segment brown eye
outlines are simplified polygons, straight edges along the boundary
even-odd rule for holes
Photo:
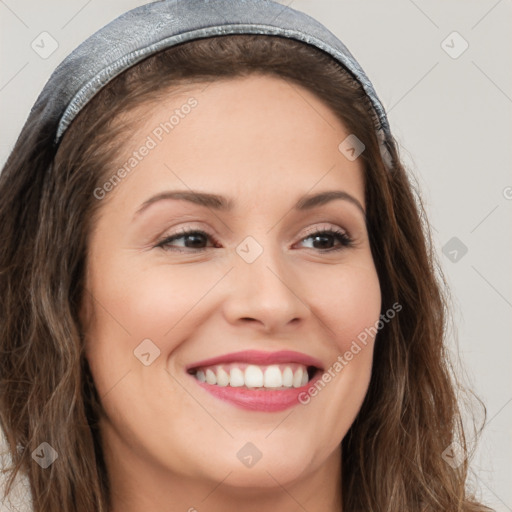
[[[303,241],[311,239],[312,241],[310,247],[324,252],[335,251],[351,246],[353,241],[345,232],[333,230],[317,230],[301,240]],[[332,244],[336,244],[337,241],[339,245],[332,247]]]
[[[191,230],[185,231],[169,236],[158,242],[156,246],[167,250],[172,250],[183,251],[183,249],[198,250],[202,250],[208,248],[206,244],[210,240],[214,241],[212,236],[201,230]],[[177,246],[173,243],[179,240],[184,240],[184,246]]]

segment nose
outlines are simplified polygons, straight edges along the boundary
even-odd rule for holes
[[[236,262],[235,267],[231,273],[223,309],[227,321],[234,325],[244,323],[252,323],[264,332],[273,332],[300,325],[311,312],[307,304],[306,290],[301,289],[301,281],[286,262],[283,254],[277,249],[271,251],[267,248],[254,262],[248,263],[240,258]]]

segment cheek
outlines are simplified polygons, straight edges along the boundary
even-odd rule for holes
[[[324,382],[328,383],[333,382],[332,390],[336,389],[336,398],[346,405],[351,404],[353,415],[365,396],[371,374],[374,343],[381,310],[381,293],[379,281],[374,265],[373,263],[362,265],[345,265],[334,279],[332,274],[317,283],[324,285],[317,291],[319,300],[315,301],[317,315],[328,330],[330,364],[325,370]],[[344,415],[349,411],[344,408]]]
[[[206,287],[208,281],[203,279],[198,269],[192,265],[181,265],[173,267],[163,264],[144,265],[140,260],[121,253],[118,258],[111,255],[101,255],[93,262],[90,283],[96,302],[95,309],[108,314],[103,316],[108,324],[114,320],[135,338],[152,336],[161,337],[176,323],[177,319],[193,306],[201,297],[201,290]]]
[[[87,322],[88,341],[87,350],[90,358],[95,359],[97,364],[104,368],[108,361],[109,368],[126,368],[134,365],[136,369],[141,365],[134,357],[134,352],[144,340],[150,339],[164,356],[172,352],[180,342],[180,337],[188,335],[184,330],[189,323],[189,319],[195,314],[197,305],[220,277],[206,267],[192,264],[172,267],[165,265],[146,266],[122,259],[108,259],[99,257],[91,267],[90,278],[88,286],[92,303],[90,309],[95,313]]]
[[[372,342],[373,336],[368,335],[368,331],[378,322],[381,308],[381,293],[379,281],[374,265],[369,263],[365,265],[347,265],[342,267],[338,273],[326,272],[323,276],[318,274],[315,280],[316,300],[310,302],[316,306],[316,315],[323,320],[323,324],[328,330],[328,334],[339,352],[343,353],[349,350],[354,340],[364,340],[366,332],[368,342]]]

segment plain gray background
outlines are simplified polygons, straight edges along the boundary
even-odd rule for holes
[[[512,2],[508,0],[385,0],[281,0],[283,4],[308,13],[323,23],[345,43],[366,71],[387,111],[393,133],[400,143],[402,157],[419,184],[434,232],[436,246],[456,304],[453,312],[461,355],[471,387],[485,401],[488,417],[472,468],[472,480],[478,488],[482,499],[499,511],[512,511],[512,390],[510,373],[512,360],[511,330],[512,326],[512,136]],[[0,0],[1,45],[0,50],[0,164],[4,163],[39,92],[57,64],[85,38],[123,12],[146,2],[138,0],[46,0],[42,2],[22,0]],[[30,46],[47,31],[59,47],[44,59]]]

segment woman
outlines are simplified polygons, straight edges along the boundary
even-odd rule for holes
[[[41,94],[0,177],[1,273],[1,419],[15,470],[28,474],[35,511],[292,510],[320,511],[401,510],[414,511],[485,510],[465,488],[468,463],[465,440],[444,346],[445,304],[427,231],[380,103],[367,77],[342,43],[310,17],[271,1],[156,2],[127,13],[94,35],[60,65]]]

